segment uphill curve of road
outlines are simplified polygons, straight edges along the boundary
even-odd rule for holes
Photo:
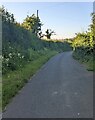
[[[53,57],[38,71],[19,93],[19,94],[14,97],[12,101],[7,107],[6,111],[3,114],[3,118],[92,118],[93,116],[93,73],[89,71],[87,71],[85,67],[78,62],[72,58],[72,52],[63,52]]]

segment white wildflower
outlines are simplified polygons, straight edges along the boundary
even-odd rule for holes
[[[9,57],[12,58],[12,53],[9,53]]]
[[[18,56],[20,56],[20,53],[18,53]]]
[[[9,58],[7,58],[6,61],[9,61]]]
[[[24,58],[24,56],[21,57]]]
[[[13,55],[11,54],[13,53],[9,53],[9,56]]]

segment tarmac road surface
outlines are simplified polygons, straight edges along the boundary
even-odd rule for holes
[[[58,54],[50,59],[32,78],[13,99],[11,103],[7,106],[6,110],[3,114],[3,118],[92,118],[93,116],[93,72],[87,71],[85,67],[77,61],[72,58],[72,52],[65,52]]]

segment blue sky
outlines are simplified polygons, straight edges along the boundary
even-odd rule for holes
[[[36,3],[30,2],[25,2],[19,3],[15,2],[13,3],[3,3],[3,4],[8,11],[14,14],[15,17],[18,22],[22,22],[24,18],[28,15],[32,15],[34,12],[36,15],[36,11],[38,8],[39,12],[39,16],[43,24],[44,24],[42,28],[43,32],[48,28],[49,28],[55,31],[56,33],[56,35],[52,37],[57,39],[74,37],[75,35],[75,33],[80,32],[86,31],[88,29],[88,25],[91,23],[91,19],[90,15],[92,11],[93,13],[93,3],[91,2],[51,2],[53,3],[45,2],[38,2],[40,3],[34,2]]]

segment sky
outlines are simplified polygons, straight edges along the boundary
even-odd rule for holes
[[[75,33],[80,32],[86,31],[91,23],[91,17],[90,15],[93,11],[93,2],[51,2],[20,2],[20,3],[15,2],[11,3],[13,2],[8,3],[4,3],[3,4],[8,11],[14,14],[16,21],[22,23],[23,21],[26,17],[28,15],[36,14],[36,11],[39,10],[39,16],[43,24],[42,29],[43,33],[46,29],[51,29],[55,31],[56,35],[55,35],[51,38],[56,39],[58,39],[71,38],[75,36]]]

